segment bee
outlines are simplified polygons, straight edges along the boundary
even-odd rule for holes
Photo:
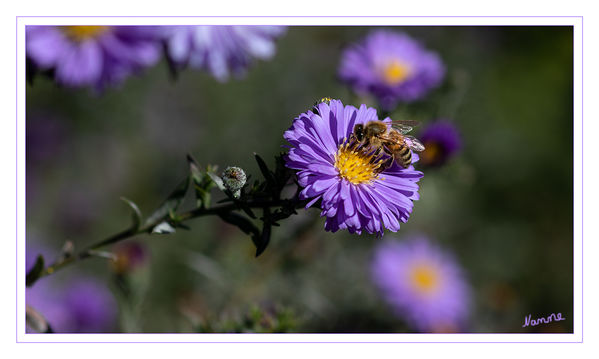
[[[412,151],[420,152],[425,149],[421,142],[413,136],[407,135],[413,128],[407,124],[415,124],[415,122],[409,121],[396,121],[389,124],[382,121],[371,121],[365,124],[359,124],[355,125],[352,135],[360,144],[363,148],[375,150],[375,155],[379,155],[381,151],[391,156],[381,168],[381,171],[392,166],[394,161],[403,168],[407,168],[412,162]]]
[[[334,99],[330,97],[324,97],[315,102],[313,106],[315,107],[322,103],[330,104],[330,102]]]

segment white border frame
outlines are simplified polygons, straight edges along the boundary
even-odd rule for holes
[[[582,78],[583,72],[583,16],[549,16],[531,17],[475,16],[453,17],[448,16],[364,17],[355,16],[341,17],[298,17],[294,16],[276,17],[159,17],[155,16],[141,17],[53,17],[17,16],[16,21],[17,99],[16,103],[17,117],[17,265],[17,308],[16,315],[17,329],[16,342],[38,343],[43,342],[63,343],[80,342],[118,342],[229,343],[448,343],[478,343],[482,342],[503,343],[582,343],[583,339],[583,272],[582,170],[583,88]],[[235,24],[254,25],[263,24],[320,26],[324,25],[341,26],[415,26],[500,26],[574,26],[574,44],[574,239],[574,318],[566,318],[574,321],[573,334],[421,334],[51,334],[25,334],[25,86],[25,25],[94,25],[98,24],[108,25],[154,25]]]

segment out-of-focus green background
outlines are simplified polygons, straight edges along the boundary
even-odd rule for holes
[[[465,146],[455,159],[442,168],[426,170],[412,216],[397,234],[385,234],[399,238],[422,232],[457,256],[474,292],[467,332],[573,332],[573,32],[572,27],[398,27],[439,53],[448,70],[444,85],[423,101],[401,107],[397,114],[427,123],[436,118],[450,118],[461,130]],[[66,239],[81,248],[129,226],[130,211],[119,199],[122,195],[136,202],[147,216],[187,174],[186,153],[192,153],[201,164],[238,165],[255,178],[260,176],[252,154],[257,152],[271,163],[285,142],[281,136],[298,114],[307,111],[315,100],[327,95],[358,106],[356,96],[335,78],[343,46],[361,39],[372,27],[291,27],[278,42],[275,58],[254,64],[245,79],[219,83],[204,71],[184,70],[176,80],[171,79],[165,61],[101,95],[84,89],[64,89],[40,75],[27,88],[27,241],[58,251]],[[139,236],[150,255],[144,267],[128,275],[131,299],[118,295],[122,313],[119,331],[188,332],[199,330],[227,330],[222,322],[234,321],[255,309],[284,312],[285,328],[297,332],[409,332],[402,319],[394,317],[369,278],[369,264],[378,241],[374,236],[324,232],[319,210],[311,209],[284,221],[274,232],[271,244],[262,256],[254,258],[254,248],[247,235],[215,218],[201,218],[188,222],[193,229],[168,236]],[[118,294],[112,269],[103,259],[92,259],[55,274],[58,281],[74,272],[96,276]],[[566,321],[522,329],[525,315],[538,317],[561,312]]]

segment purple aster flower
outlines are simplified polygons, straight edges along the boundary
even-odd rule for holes
[[[172,26],[167,31],[167,53],[171,62],[178,67],[182,67],[186,65],[207,70],[219,81],[226,81],[231,73],[242,77],[254,58],[263,59],[270,59],[275,53],[275,38],[283,34],[285,27],[281,26]]]
[[[422,177],[422,173],[414,170],[412,165],[405,169],[394,163],[389,167],[384,165],[388,157],[363,148],[351,136],[355,125],[378,120],[376,110],[363,105],[358,109],[352,106],[345,106],[337,99],[317,104],[314,112],[310,111],[302,114],[295,119],[290,129],[285,132],[284,137],[291,145],[286,161],[288,167],[297,170],[298,183],[304,188],[299,195],[301,199],[311,199],[306,208],[321,199],[322,216],[326,216],[325,229],[334,232],[340,229],[346,229],[351,233],[361,233],[363,229],[370,233],[383,234],[385,228],[398,232],[401,222],[406,222],[413,208],[413,201],[419,198],[417,181]],[[418,156],[413,153],[413,162],[418,161]],[[391,119],[387,118],[383,122],[390,123]]]
[[[90,85],[101,89],[108,85],[118,83],[130,74],[143,68],[154,64],[159,60],[161,52],[160,33],[156,27],[150,26],[26,26],[26,48],[28,57],[40,70],[53,70],[55,79],[59,83],[66,86],[77,87]]]
[[[469,288],[458,265],[452,257],[430,242],[425,237],[419,236],[400,241],[386,241],[377,247],[372,264],[372,274],[375,284],[380,288],[384,297],[398,315],[405,319],[409,325],[422,332],[456,332],[462,326],[468,314],[470,301]]]
[[[423,164],[429,166],[439,166],[443,164],[457,152],[461,147],[461,139],[458,130],[454,124],[446,120],[440,120],[430,124],[425,128],[424,128],[420,137],[421,142],[425,145],[425,149],[420,155],[420,159]]]
[[[391,109],[399,102],[411,102],[422,98],[433,88],[440,84],[444,76],[445,70],[443,64],[437,54],[426,50],[416,41],[405,34],[382,30],[378,30],[367,36],[361,43],[353,45],[343,52],[339,71],[339,75],[342,80],[352,86],[357,93],[370,93],[377,97],[384,109]]]

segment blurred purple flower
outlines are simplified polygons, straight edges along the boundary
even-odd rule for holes
[[[116,315],[117,317],[117,304],[111,292],[103,283],[87,278],[80,278],[70,281],[64,293],[64,304],[68,309],[70,316],[69,328],[64,330],[75,332],[104,332],[114,330]]]
[[[167,53],[171,62],[178,67],[188,66],[195,68],[208,70],[217,80],[222,82],[228,79],[231,72],[238,77],[244,75],[254,58],[263,59],[270,59],[275,53],[275,39],[284,33],[286,27],[280,26],[174,26],[167,29]]]
[[[423,130],[420,136],[420,140],[425,145],[425,150],[420,154],[421,164],[429,166],[439,166],[443,164],[457,152],[461,147],[461,138],[457,128],[454,124],[446,120],[440,120],[430,124],[425,128]]]
[[[90,277],[79,277],[64,283],[57,284],[54,278],[42,278],[26,291],[26,303],[42,314],[51,326],[54,332],[65,333],[79,333],[110,332],[115,330],[118,310],[116,302],[108,288],[102,283]]]
[[[58,157],[68,136],[68,130],[65,122],[58,118],[47,115],[28,114],[26,121],[26,164],[30,169],[44,164],[53,158]]]
[[[352,86],[357,93],[370,93],[377,97],[383,107],[388,110],[394,108],[398,102],[408,102],[417,100],[423,97],[433,88],[440,84],[444,76],[445,71],[444,66],[437,54],[426,50],[416,41],[405,34],[384,30],[378,30],[368,35],[361,43],[351,46],[343,52],[339,71],[339,75],[342,80]]]
[[[142,266],[148,258],[147,247],[136,241],[127,241],[115,245],[113,251],[116,256],[116,261],[112,262],[112,266],[114,271],[120,274],[132,271]]]
[[[340,229],[346,229],[351,233],[361,234],[362,230],[382,235],[385,228],[395,232],[399,230],[401,222],[407,222],[413,207],[413,201],[419,198],[417,181],[422,177],[422,173],[414,170],[412,165],[405,169],[393,163],[392,167],[383,170],[379,168],[387,157],[374,157],[372,152],[359,147],[356,141],[348,140],[356,124],[361,124],[378,119],[375,109],[362,105],[358,109],[352,106],[345,106],[338,100],[331,100],[329,105],[325,102],[318,104],[314,110],[302,114],[295,119],[290,129],[285,132],[284,137],[291,145],[286,161],[287,167],[297,170],[298,183],[304,188],[300,193],[300,199],[312,198],[306,208],[321,199],[322,216],[326,216],[325,229],[334,232]],[[413,162],[418,161],[418,156],[414,155]],[[389,123],[391,119],[387,118],[382,121]]]
[[[457,263],[449,254],[444,252],[425,237],[419,236],[405,240],[397,241],[386,241],[377,248],[372,264],[372,274],[374,282],[380,289],[384,297],[398,315],[406,320],[409,325],[422,332],[456,332],[463,324],[468,314],[470,299],[469,294],[470,290]]]
[[[61,333],[98,332],[109,332],[115,330],[118,310],[117,304],[110,291],[104,284],[91,277],[80,276],[62,282],[57,281],[57,277],[52,276],[38,280],[32,287],[26,289],[26,303],[43,315],[51,326],[53,331]],[[43,255],[47,265],[55,259],[45,248],[28,243],[26,254],[26,269],[30,270],[39,254]]]
[[[160,33],[156,27],[150,26],[26,26],[26,45],[27,55],[40,70],[53,70],[55,79],[59,83],[66,86],[77,87],[90,85],[100,89],[119,82],[129,75],[155,63],[159,60],[161,52]]]

